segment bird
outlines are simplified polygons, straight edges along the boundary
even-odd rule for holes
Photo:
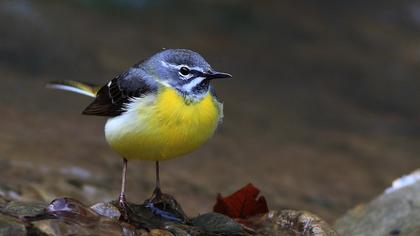
[[[146,160],[155,162],[155,187],[151,198],[160,198],[162,194],[160,183],[159,162],[182,156],[197,149],[209,139],[223,120],[223,104],[216,95],[214,87],[209,83],[214,80],[232,78],[231,74],[216,71],[210,65],[199,53],[188,49],[163,49],[150,57],[134,65],[116,76],[103,86],[71,80],[49,82],[45,87],[49,88],[69,91],[95,98],[84,110],[81,114],[108,117],[104,130],[106,140],[110,147],[122,157],[122,174],[121,189],[118,199],[118,205],[123,211],[123,217],[127,220],[127,202],[125,194],[128,161],[135,160]]]

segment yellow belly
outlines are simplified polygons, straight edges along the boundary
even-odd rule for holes
[[[105,127],[105,132],[106,138],[111,147],[124,157],[128,159],[153,160],[165,160],[177,157],[190,152],[196,149],[212,136],[222,115],[222,107],[210,93],[198,102],[187,104],[182,96],[177,93],[174,89],[165,87],[156,95],[149,95],[146,97],[137,99],[123,115],[109,119]]]

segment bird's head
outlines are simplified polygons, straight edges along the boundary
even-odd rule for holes
[[[182,94],[189,99],[195,100],[199,100],[205,96],[210,90],[210,81],[214,79],[231,78],[230,74],[214,71],[206,60],[199,54],[193,51],[185,49],[167,49],[156,54],[146,61],[143,65],[145,70],[153,74],[158,81],[165,86],[169,86],[175,88]]]

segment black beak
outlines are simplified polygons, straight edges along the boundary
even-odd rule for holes
[[[215,79],[219,79],[232,78],[232,75],[231,75],[227,73],[211,71],[207,73],[205,73],[205,77],[210,80]]]

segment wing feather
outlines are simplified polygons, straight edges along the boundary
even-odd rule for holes
[[[156,84],[151,83],[154,81],[146,78],[145,74],[138,68],[131,68],[131,69],[117,76],[106,85],[99,90],[95,99],[82,113],[86,115],[90,115],[114,117],[122,114],[125,110],[126,106],[130,101],[133,98],[144,96],[149,93],[157,91]]]

